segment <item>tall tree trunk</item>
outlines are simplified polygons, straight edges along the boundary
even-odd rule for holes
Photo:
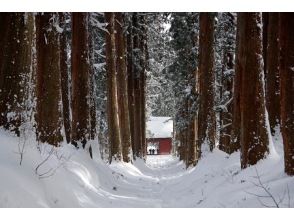
[[[121,148],[121,139],[119,119],[118,110],[119,112],[118,105],[118,98],[117,94],[118,94],[117,84],[116,63],[116,58],[115,35],[115,17],[114,13],[105,13],[105,17],[107,24],[108,22],[107,28],[108,32],[106,36],[106,62],[108,82],[107,81],[108,90],[108,119],[109,139],[111,151],[110,156],[110,160],[114,159],[116,160],[120,160],[122,151]]]
[[[96,93],[95,78],[95,74],[94,65],[95,57],[94,52],[95,54],[94,45],[94,36],[93,38],[94,33],[93,28],[90,24],[90,16],[88,17],[89,33],[89,55],[90,59],[89,61],[90,65],[89,69],[90,73],[90,139],[93,140],[96,136],[96,129],[97,125],[96,118],[96,102],[95,95],[96,97],[95,91]]]
[[[60,66],[60,57],[59,34],[55,28],[53,22],[55,22],[57,18],[57,13],[39,13],[36,18],[36,30],[37,68],[37,119],[36,117],[37,125],[38,141],[45,142],[57,146],[62,139],[61,132],[61,109],[59,104],[61,99]]]
[[[0,38],[0,45],[1,49],[0,54],[0,125],[7,129],[15,132],[19,137],[20,133],[20,126],[24,121],[26,116],[25,101],[26,82],[27,82],[31,71],[32,59],[31,55],[32,37],[31,19],[26,19],[26,13],[1,13],[0,22],[1,27],[0,30],[1,37]]]
[[[244,52],[242,61],[240,64],[241,77],[240,96],[241,127],[241,134],[240,138],[241,142],[241,167],[245,168],[249,165],[254,165],[261,159],[263,159],[268,151],[268,134],[266,126],[266,117],[264,87],[264,76],[262,46],[261,13],[238,13],[238,20],[240,20],[238,28],[244,30],[244,35],[240,36],[245,38],[242,45]]]
[[[135,145],[134,141],[135,137],[134,138],[135,132],[134,119],[134,106],[135,108],[134,99],[134,83],[135,75],[134,77],[133,58],[133,30],[132,19],[132,15],[129,15],[129,25],[127,31],[128,32],[126,41],[127,41],[127,65],[128,85],[128,95],[129,115],[130,125],[131,141],[132,151],[134,155],[135,149]]]
[[[89,98],[90,94],[89,81],[90,77],[89,66],[89,51],[88,34],[87,13],[72,13],[72,140],[73,144],[77,146],[78,142],[81,142],[84,148],[86,143],[89,138],[89,125],[90,121],[89,117],[90,113],[90,102]]]
[[[65,133],[65,135],[67,143],[70,143],[71,126],[70,123],[70,114],[69,87],[69,76],[67,60],[67,43],[65,25],[65,17],[64,13],[59,13],[59,21],[63,30],[61,34],[60,35],[60,63],[61,83],[62,104],[63,108],[62,110],[63,112],[63,121]]]
[[[141,75],[140,66],[140,60],[141,54],[140,47],[139,43],[140,43],[139,25],[138,16],[139,18],[138,13],[134,13],[132,18],[133,22],[133,49],[134,55],[133,60],[134,82],[134,126],[134,141],[135,149],[134,153],[136,157],[141,157],[140,150],[140,149],[142,145],[142,133],[141,129],[142,127],[141,122],[141,118],[140,89],[141,89],[140,84],[140,73]]]
[[[278,40],[279,28],[279,13],[269,13],[269,20],[267,32],[268,39],[266,56],[267,60],[266,65],[267,63],[266,70],[267,74],[266,75],[266,100],[269,119],[271,129],[271,133],[274,134],[276,126],[280,124],[280,88],[279,65],[279,44]]]
[[[294,13],[280,13],[280,18],[279,25],[280,29],[279,31],[280,53],[280,76],[281,84],[280,88],[281,92],[281,125],[284,147],[285,168],[285,172],[289,175],[294,175],[294,94],[294,31]]]
[[[215,130],[216,122],[214,108],[214,82],[215,78],[214,73],[214,51],[213,47],[214,39],[214,13],[200,13],[200,30],[199,67],[199,79],[200,83],[199,94],[199,104],[197,136],[198,138],[198,148],[201,149],[201,145],[206,141],[211,151],[214,148],[215,142]]]
[[[140,48],[142,56],[141,57],[141,66],[140,81],[140,104],[141,108],[140,112],[141,116],[141,145],[140,144],[141,150],[141,156],[143,159],[146,155],[147,150],[146,141],[146,99],[145,101],[146,93],[146,73],[148,57],[147,42],[147,33],[145,15],[141,14],[139,18],[140,22],[140,30],[141,34],[140,39]]]
[[[125,36],[123,28],[124,23],[123,14],[121,13],[115,13],[115,17],[116,21],[115,20],[116,38],[116,47],[117,55],[116,59],[117,61],[116,65],[117,71],[118,95],[119,105],[120,126],[123,161],[127,162],[131,162],[131,156],[132,152],[131,143],[130,122],[129,117],[128,94],[128,82],[126,64],[126,55],[125,40]]]

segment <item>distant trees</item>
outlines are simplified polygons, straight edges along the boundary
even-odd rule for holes
[[[219,149],[231,154],[235,149],[232,149],[230,144],[231,138],[232,129],[233,113],[233,83],[235,63],[235,56],[236,34],[236,13],[218,13],[218,22],[216,25],[216,38],[215,36],[216,46],[215,56],[216,62],[216,82],[220,85],[216,89],[216,105],[215,109],[219,114],[218,131],[219,129]],[[218,119],[218,113],[217,116]]]
[[[122,13],[105,13],[105,19],[107,23],[106,44],[106,66],[108,78],[108,118],[109,138],[111,149],[110,157],[117,160],[123,160],[127,162],[132,161],[132,155],[143,158],[146,154],[145,121],[145,74],[147,62],[145,19],[144,14],[134,13],[129,15],[129,18]],[[126,29],[128,32],[128,38],[126,35]]]
[[[184,161],[187,166],[195,165],[197,160],[196,138],[195,131],[197,101],[196,84],[196,79],[198,59],[197,60],[199,43],[198,41],[199,35],[199,27],[198,23],[199,17],[199,13],[171,13],[171,20],[170,35],[172,39],[170,41],[171,49],[174,50],[173,60],[166,70],[167,80],[172,83],[171,87],[175,97],[174,104],[175,108],[174,113],[174,131],[175,143],[177,146],[180,159]]]
[[[290,175],[294,175],[294,151],[293,80],[294,52],[293,13],[237,13],[179,13],[107,13],[0,13],[0,127],[14,132],[20,137],[28,122],[35,131],[39,142],[59,146],[63,139],[77,147],[85,147],[88,141],[98,137],[102,156],[110,161],[115,160],[130,162],[136,158],[146,158],[146,103],[151,106],[147,112],[161,116],[173,116],[175,124],[174,141],[180,160],[184,161],[187,167],[196,165],[207,145],[210,152],[217,146],[228,154],[241,150],[241,168],[255,164],[269,153],[269,130],[273,136],[281,128],[284,146],[285,172]],[[89,150],[92,158],[92,151],[89,145]]]

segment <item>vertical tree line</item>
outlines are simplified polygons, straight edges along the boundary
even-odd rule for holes
[[[290,175],[294,175],[294,119],[293,80],[294,64],[293,13],[164,13],[157,15],[150,13],[109,13],[0,13],[0,127],[21,136],[27,122],[32,123],[38,143],[47,143],[58,147],[64,141],[78,147],[86,148],[93,157],[89,142],[99,136],[99,142],[105,151],[109,161],[116,160],[129,162],[136,158],[146,158],[146,103],[156,99],[154,106],[159,106],[158,114],[167,113],[166,109],[175,108],[171,111],[175,124],[174,142],[180,159],[184,161],[187,167],[196,165],[200,158],[217,147],[229,154],[239,150],[241,154],[241,167],[245,168],[256,163],[271,153],[270,143],[271,136],[281,131],[284,145],[285,172]],[[147,91],[147,77],[168,90]],[[153,99],[148,97],[157,91],[164,92]],[[160,103],[162,99],[168,99],[166,108]],[[147,74],[158,72],[154,78]],[[162,35],[163,43],[158,42]],[[164,53],[160,50],[171,50]]]
[[[145,125],[146,118],[145,113],[145,82],[147,63],[147,49],[145,15],[142,13],[132,13],[128,14],[120,13],[105,13],[105,19],[107,24],[106,43],[106,65],[108,80],[108,118],[109,140],[111,152],[111,159],[121,160],[128,162],[137,157],[144,158],[146,150]]]
[[[200,53],[194,57],[198,67],[186,72],[186,77],[193,72],[197,74],[192,82],[196,89],[196,98],[192,101],[196,107],[195,131],[192,127],[186,126],[186,132],[176,129],[177,144],[180,159],[185,161],[187,165],[196,165],[201,156],[201,151],[206,149],[213,150],[218,145],[219,149],[230,154],[240,149],[241,154],[241,167],[245,168],[256,163],[267,156],[270,152],[269,144],[271,135],[275,135],[277,128],[281,126],[285,155],[285,170],[287,174],[293,175],[293,127],[294,123],[293,110],[293,56],[292,51],[293,39],[293,13],[218,13],[199,13],[199,41],[196,45]],[[171,22],[171,29],[173,40],[178,40],[187,33],[177,25],[183,21],[174,16]],[[175,118],[176,124],[192,124],[194,119],[179,120],[179,116],[186,117],[188,111],[182,111],[192,104],[182,103],[177,109]],[[178,56],[174,62],[177,66],[186,59]],[[196,150],[188,150],[194,148],[192,138],[196,138]]]

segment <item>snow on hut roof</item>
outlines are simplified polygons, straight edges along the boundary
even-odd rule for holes
[[[171,117],[151,117],[147,120],[146,137],[149,138],[168,138],[172,137],[173,127],[173,121]]]

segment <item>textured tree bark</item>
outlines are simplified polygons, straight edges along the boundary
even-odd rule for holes
[[[26,113],[25,98],[26,82],[27,82],[31,71],[32,59],[31,53],[32,41],[32,19],[30,19],[29,15],[25,13],[1,13],[0,22],[1,27],[0,30],[1,35],[0,40],[0,48],[1,46],[0,55],[0,125],[9,130],[15,132],[19,137],[20,133],[20,125],[24,122]],[[28,16],[28,20],[24,18]]]
[[[68,70],[67,61],[67,43],[65,25],[65,17],[64,13],[59,13],[59,21],[63,30],[63,31],[60,35],[60,63],[61,83],[62,104],[63,108],[62,110],[63,112],[63,121],[65,133],[65,135],[67,143],[70,143],[71,126],[70,115],[70,111],[69,90],[69,78],[68,74],[69,74]]]
[[[134,105],[135,107],[134,100],[134,80],[133,61],[133,29],[132,22],[130,22],[127,32],[128,32],[127,37],[127,65],[128,85],[128,95],[129,115],[130,123],[131,141],[132,151],[134,154],[135,150],[135,146],[134,139],[135,139],[134,135],[135,131],[134,116]],[[130,14],[130,20],[132,20],[132,16]]]
[[[7,43],[6,42],[8,38],[9,31],[10,17],[10,13],[0,13],[0,87],[1,89],[3,88],[4,80],[5,76],[3,70],[2,71],[2,66],[5,60],[6,46]],[[7,122],[3,121],[5,120],[3,113],[5,111],[4,108],[6,108],[4,104],[3,106],[4,101],[1,97],[0,102],[0,113],[1,111],[0,118],[0,126],[2,126]],[[1,90],[0,95],[1,95],[3,91]]]
[[[244,30],[244,35],[240,36],[245,38],[242,45],[244,52],[240,68],[241,70],[240,102],[241,122],[241,134],[240,138],[241,142],[241,167],[245,168],[249,165],[254,165],[261,159],[263,159],[268,151],[268,134],[266,126],[266,117],[264,87],[264,76],[262,46],[261,13],[238,13],[238,19],[240,19],[242,26],[237,27]]]
[[[267,49],[269,37],[268,35],[269,17],[270,12],[262,12],[262,37],[263,51],[264,69],[264,73],[266,78],[267,76],[267,62],[268,60],[267,55],[268,57]]]
[[[116,62],[116,58],[115,35],[115,17],[114,13],[105,13],[105,17],[107,24],[108,22],[107,28],[108,32],[106,36],[106,64],[108,81],[107,83],[108,89],[107,87],[108,93],[108,119],[109,139],[111,151],[110,154],[110,162],[112,159],[116,160],[120,160],[122,156],[120,126],[119,122],[118,107],[118,96],[117,83]]]
[[[281,84],[280,88],[281,92],[281,127],[283,139],[284,147],[285,168],[285,172],[289,175],[294,175],[294,111],[294,49],[294,13],[280,13],[279,30],[280,54],[280,76]]]
[[[276,126],[280,124],[280,88],[279,65],[279,44],[278,40],[279,28],[279,13],[269,13],[269,20],[267,32],[268,40],[267,47],[267,60],[266,65],[267,63],[266,70],[267,74],[266,75],[266,100],[269,119],[271,129],[271,133],[274,135],[275,130]]]
[[[130,122],[129,117],[128,94],[128,82],[126,64],[126,56],[125,39],[125,35],[123,31],[123,27],[124,21],[122,13],[115,13],[115,17],[116,21],[115,20],[116,38],[116,47],[117,55],[116,60],[117,74],[118,90],[119,110],[120,128],[122,145],[122,149],[123,161],[130,162],[132,153],[131,143]]]
[[[134,88],[133,86],[134,92],[134,142],[135,148],[134,155],[137,157],[141,157],[141,154],[140,149],[142,145],[142,132],[141,127],[142,129],[141,120],[141,106],[140,99],[141,101],[140,88],[141,90],[140,81],[140,73],[141,75],[139,64],[140,66],[140,57],[141,55],[139,42],[140,44],[140,39],[138,17],[138,13],[134,13],[132,18],[133,22],[133,53],[134,51],[133,58],[134,84]]]
[[[95,84],[95,79],[94,62],[95,58],[94,53],[94,41],[93,32],[91,28],[90,30],[91,25],[90,24],[90,16],[88,16],[89,34],[89,61],[90,65],[89,69],[90,73],[90,116],[90,139],[93,140],[94,140],[97,135],[97,124],[96,119],[97,121],[96,110],[96,102],[95,95],[96,97],[95,91],[96,93]]]
[[[81,142],[84,148],[86,143],[89,138],[90,128],[90,121],[89,117],[90,113],[90,94],[89,81],[90,77],[89,66],[89,49],[88,36],[87,13],[72,13],[72,142],[76,147],[79,141]]]
[[[140,110],[141,118],[141,138],[142,142],[140,146],[141,147],[140,152],[141,150],[141,156],[143,159],[146,155],[147,146],[146,145],[146,109],[146,99],[145,101],[146,93],[146,73],[148,56],[147,43],[147,37],[146,22],[145,17],[142,13],[139,18],[140,18],[140,29],[141,33],[140,40],[140,49],[142,54],[141,61],[141,67],[142,69],[140,75],[140,106],[141,112]]]
[[[198,134],[198,140],[197,142],[199,150],[202,144],[206,141],[211,151],[215,145],[215,130],[216,122],[214,108],[214,51],[213,47],[214,37],[214,13],[200,13],[200,24],[199,63],[199,79],[200,83],[199,94],[199,103],[198,122],[198,126],[197,130]]]
[[[37,68],[37,115],[36,119],[37,123],[37,128],[38,140],[42,142],[46,142],[57,147],[62,140],[61,132],[61,109],[59,104],[61,100],[60,66],[60,57],[59,34],[53,25],[54,19],[56,19],[57,15],[56,13],[39,13],[36,17],[36,30]]]

